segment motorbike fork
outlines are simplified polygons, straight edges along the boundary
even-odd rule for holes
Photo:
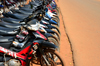
[[[39,50],[43,58],[48,66],[51,66],[47,59],[46,58],[43,51],[39,48]]]

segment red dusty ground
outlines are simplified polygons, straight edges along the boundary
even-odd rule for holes
[[[66,28],[69,38],[70,38],[72,47],[74,60],[75,64],[75,66],[100,66],[100,0],[59,0],[60,7],[63,15],[65,26],[66,24]]]

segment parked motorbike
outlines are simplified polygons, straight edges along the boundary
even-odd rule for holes
[[[23,16],[18,14],[14,14],[14,15],[10,13],[5,13],[2,15],[7,16],[0,21],[4,20],[3,21],[3,23],[1,23],[0,32],[1,30],[0,35],[1,35],[0,37],[3,38],[0,43],[1,44],[0,47],[1,45],[0,55],[3,60],[1,60],[0,64],[1,64],[0,66],[8,65],[9,66],[22,66],[20,65],[24,66],[28,66],[31,65],[33,58],[39,58],[39,60],[41,64],[41,66],[52,66],[50,65],[54,66],[59,65],[60,62],[61,66],[65,66],[64,63],[64,62],[57,51],[58,49],[59,51],[59,45],[55,45],[59,43],[56,43],[56,39],[54,42],[53,38],[51,39],[50,37],[51,35],[47,33],[50,32],[48,33],[52,32],[53,34],[53,31],[51,31],[48,29],[44,29],[43,26],[39,27],[40,23],[35,20],[34,22],[34,19],[37,19],[38,21],[42,20],[40,19],[44,13],[45,12],[41,13],[43,12],[38,12],[38,8],[37,10],[35,10],[32,14],[27,17],[26,16],[28,15],[23,14]],[[25,11],[23,11],[24,10],[24,8],[20,8],[23,10],[19,13],[29,13],[27,12],[31,9],[29,9]],[[50,29],[50,26],[45,25],[45,27],[49,27]],[[48,42],[48,39],[51,40],[52,41]],[[61,61],[59,62],[58,63],[58,58]],[[47,37],[48,37],[50,38],[47,39]],[[13,4],[15,3],[10,3]],[[13,44],[12,42],[13,40]],[[11,45],[12,43],[12,47]],[[14,24],[11,24],[12,23]],[[4,25],[5,24],[7,25]]]

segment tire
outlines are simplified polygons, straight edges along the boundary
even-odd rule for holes
[[[48,49],[44,51],[44,55],[48,61],[49,63],[49,60],[48,59],[50,59],[51,58],[56,63],[54,64],[56,66],[58,65],[58,66],[67,66],[65,65],[65,62],[61,56],[60,53],[51,49]],[[41,55],[41,60],[40,61],[41,66],[47,66],[43,57],[43,55]],[[60,62],[60,63],[59,63]],[[56,65],[55,64],[56,64]],[[61,64],[61,65],[60,64]],[[53,65],[52,66],[53,66]]]
[[[59,47],[60,45],[60,44],[57,39],[56,39],[53,37],[48,37],[49,42],[53,43],[54,44]],[[60,48],[58,48],[57,51],[60,52]]]
[[[60,34],[61,34],[59,28],[57,29],[58,28],[53,28],[50,30],[55,30],[56,31]]]
[[[56,27],[58,29],[60,28],[56,25],[52,24],[52,26]]]
[[[51,30],[55,32],[53,35],[55,35],[59,40],[60,42],[60,34],[55,30]]]
[[[50,25],[55,25],[59,27],[61,25],[57,24],[52,24]]]
[[[57,31],[61,36],[60,32],[59,27],[55,25],[51,25],[57,28],[53,28],[50,30]]]
[[[53,16],[55,17],[52,17],[52,20],[56,21],[58,24],[60,20],[57,16]]]
[[[33,55],[28,55],[26,61],[26,66],[33,66],[33,64],[41,65],[40,64],[40,57],[39,59],[36,55],[36,53]],[[28,59],[28,57],[33,57],[30,59]],[[30,48],[30,50],[31,50],[31,49]],[[29,52],[30,52],[30,51],[29,50]]]
[[[56,9],[53,10],[56,10],[58,17],[60,13],[58,6]]]
[[[35,59],[34,58],[33,56],[31,59],[26,60],[27,62],[26,61],[27,65],[25,66],[33,66],[33,64],[35,64],[40,65],[40,61],[39,61]],[[40,59],[39,58],[39,60],[40,60]]]
[[[50,58],[48,58],[49,62],[51,65],[49,66],[56,66],[55,62]],[[48,65],[44,64],[45,62],[42,56],[41,58],[41,62],[42,60],[41,66],[46,66]]]
[[[53,24],[50,24],[55,27],[57,28],[52,28],[52,30],[54,30],[58,31],[59,35],[60,33],[60,31],[58,26]]]
[[[59,13],[53,12],[51,12],[57,15],[58,17],[59,15]]]
[[[58,17],[60,14],[60,12],[58,7],[55,9],[53,9],[57,11],[52,13],[56,14]]]
[[[56,16],[51,18],[53,19],[52,20],[56,21],[58,24],[59,27],[60,25],[60,19]]]

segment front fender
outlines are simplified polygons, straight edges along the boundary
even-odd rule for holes
[[[33,41],[39,43],[39,47],[42,48],[55,48],[53,49],[59,48],[57,46],[47,41],[41,40],[35,40]]]
[[[38,40],[34,40],[34,42],[36,42],[40,44],[45,40],[39,39]]]
[[[41,48],[55,48],[53,49],[59,48],[57,46],[49,42],[45,41],[43,41],[40,45]]]
[[[47,13],[44,15],[47,16],[50,20],[51,18],[51,16]]]
[[[49,21],[51,24],[55,24],[58,25],[58,23],[57,22],[53,20],[49,20]]]
[[[49,29],[44,29],[49,33],[53,33],[54,35],[55,32]]]
[[[52,37],[56,39],[58,43],[60,41],[56,38],[57,37],[49,33],[45,33],[45,36],[48,37]]]
[[[49,24],[47,25],[49,29],[56,28],[56,27]]]
[[[46,37],[52,37],[54,36],[49,33],[45,33]]]

